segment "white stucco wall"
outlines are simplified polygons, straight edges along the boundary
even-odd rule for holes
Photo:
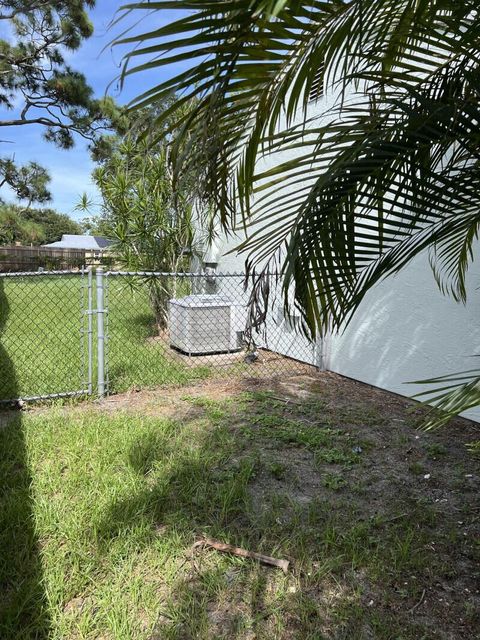
[[[295,334],[281,316],[280,308],[276,304],[266,329],[272,337],[268,347],[286,355],[319,366],[323,363],[326,369],[404,396],[411,396],[430,387],[406,384],[414,380],[425,379],[480,367],[480,362],[474,356],[480,353],[480,295],[477,289],[480,282],[480,261],[474,262],[467,278],[470,295],[466,306],[439,292],[426,254],[418,257],[400,273],[378,284],[369,292],[351,321],[343,332],[327,337],[323,344],[311,345],[301,336]],[[232,254],[220,258],[219,271],[242,271],[243,257]],[[480,408],[465,413],[466,417],[480,422]]]
[[[286,355],[318,365],[323,362],[326,369],[405,396],[411,396],[422,390],[419,386],[406,384],[410,381],[429,378],[472,369],[480,365],[473,356],[480,353],[480,294],[477,290],[480,280],[480,263],[474,263],[468,276],[468,288],[470,295],[467,305],[458,304],[452,299],[441,294],[437,287],[426,255],[418,257],[395,277],[389,278],[370,291],[349,325],[341,334],[328,337],[321,345],[308,345],[302,337],[293,335],[287,323],[275,329],[279,351]],[[244,238],[241,233],[238,237],[219,238],[217,248],[219,272],[243,272],[245,256],[229,252]],[[334,99],[327,96],[312,109],[320,114],[332,104]],[[268,160],[263,166],[287,160],[291,152]],[[466,416],[480,422],[480,408],[468,412]],[[272,319],[278,316],[278,310],[273,310]],[[288,349],[280,349],[282,344],[289,344]],[[276,346],[272,340],[271,349]]]
[[[423,254],[396,276],[385,280],[370,291],[348,326],[342,334],[330,336],[327,342],[327,369],[405,396],[410,396],[428,388],[404,383],[472,369],[480,365],[473,356],[480,353],[480,296],[477,291],[480,275],[480,264],[474,264],[468,277],[470,296],[467,305],[460,304],[442,294],[437,288],[427,257]],[[467,412],[469,417],[480,422],[480,408]]]

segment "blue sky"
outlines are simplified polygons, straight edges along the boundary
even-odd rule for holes
[[[41,126],[31,126],[4,128],[2,132],[2,140],[8,140],[9,144],[2,144],[2,155],[14,155],[17,162],[22,163],[34,160],[49,170],[52,180],[50,184],[53,199],[49,206],[78,219],[87,215],[73,211],[82,193],[86,192],[98,203],[99,198],[90,176],[94,166],[90,159],[86,142],[79,138],[75,148],[68,151],[60,150],[43,140]],[[121,4],[121,0],[99,0],[97,8],[90,14],[95,28],[95,34],[77,51],[68,55],[68,62],[73,68],[85,74],[89,82],[99,97],[107,93],[114,96],[119,103],[125,104],[148,88],[182,69],[178,66],[138,75],[131,77],[121,92],[115,82],[109,87],[119,73],[123,50],[117,47],[113,49],[107,45],[124,29],[138,20],[140,14],[126,18],[124,22],[109,29],[109,24]],[[146,31],[176,19],[186,12],[162,10],[150,15],[136,27],[137,31]],[[14,197],[3,189],[1,196],[6,200],[14,201]],[[13,117],[11,112],[0,109],[0,117]]]

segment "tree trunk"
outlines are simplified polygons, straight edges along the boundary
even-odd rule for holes
[[[149,284],[149,292],[150,300],[154,314],[158,332],[160,335],[165,333],[168,328],[168,303],[171,298],[171,293],[169,283],[156,280]]]

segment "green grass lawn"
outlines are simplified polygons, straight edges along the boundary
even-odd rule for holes
[[[476,639],[480,626],[478,602],[479,463],[464,446],[479,435],[461,421],[448,432],[418,435],[405,401],[329,375],[316,379],[225,389],[217,382],[173,392],[163,390],[116,397],[98,407],[93,404],[36,409],[30,412],[4,414],[0,426],[0,639],[5,640],[149,640],[158,639],[365,640]],[[237,557],[192,547],[203,535],[292,562],[288,574]]]
[[[86,337],[80,331],[87,326],[82,317],[86,295],[80,276],[36,276],[32,277],[0,278],[0,399],[4,399],[76,391],[86,389]],[[209,375],[209,370],[204,367],[188,368],[168,357],[168,345],[160,340],[150,340],[157,332],[146,289],[132,289],[123,278],[112,278],[109,282],[108,306],[109,310],[109,374],[112,392],[136,386],[149,386],[167,383],[183,384],[197,378]]]
[[[57,278],[36,276],[28,278],[0,278],[0,399],[4,399],[84,389],[85,379],[84,363],[81,342],[81,282],[79,276]]]

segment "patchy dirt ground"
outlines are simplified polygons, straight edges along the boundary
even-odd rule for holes
[[[275,570],[259,567],[257,573],[243,573],[242,565],[229,567],[218,578],[214,551],[199,550],[182,561],[176,574],[172,610],[205,605],[202,633],[192,623],[176,622],[175,614],[165,611],[158,616],[154,638],[202,638],[348,640],[422,640],[474,640],[480,638],[480,461],[468,448],[469,443],[480,440],[480,425],[459,418],[438,433],[418,430],[424,410],[412,401],[330,373],[302,375],[275,381],[236,379],[206,382],[190,387],[141,391],[114,396],[97,403],[65,407],[66,416],[91,410],[109,416],[129,415],[167,418],[178,423],[198,424],[198,429],[222,428],[231,440],[227,463],[211,468],[203,480],[207,489],[243,472],[247,460],[251,470],[245,480],[248,498],[232,520],[225,520],[212,532],[249,545],[252,550],[288,558],[292,562],[288,578],[278,578]],[[214,573],[224,587],[211,589]],[[158,531],[169,530],[163,521],[157,524]],[[195,513],[198,505],[195,501],[187,513]],[[204,512],[192,519],[203,523]]]
[[[201,415],[207,401],[221,403],[253,393],[255,399],[230,412],[230,429],[245,436],[260,456],[256,474],[248,487],[254,511],[260,514],[275,512],[275,525],[290,524],[295,517],[300,527],[314,505],[328,503],[333,521],[347,532],[363,523],[380,538],[384,536],[390,540],[392,565],[403,563],[407,568],[401,580],[383,581],[382,591],[372,584],[361,569],[352,572],[350,590],[362,592],[358,605],[414,621],[423,631],[419,638],[480,638],[480,609],[478,551],[480,528],[480,469],[478,460],[468,451],[468,444],[480,438],[480,426],[460,418],[440,432],[428,433],[417,429],[424,411],[406,399],[330,373],[299,376],[273,383],[265,380],[228,380],[179,389],[136,392],[109,398],[99,405],[99,411],[114,412],[122,411],[165,416],[182,420]],[[325,600],[325,593],[313,587],[311,597]],[[364,634],[344,637],[376,637],[366,628]],[[347,539],[335,550],[340,551],[343,544],[355,544]],[[317,527],[326,526],[321,518]],[[376,545],[369,537],[367,544]]]

